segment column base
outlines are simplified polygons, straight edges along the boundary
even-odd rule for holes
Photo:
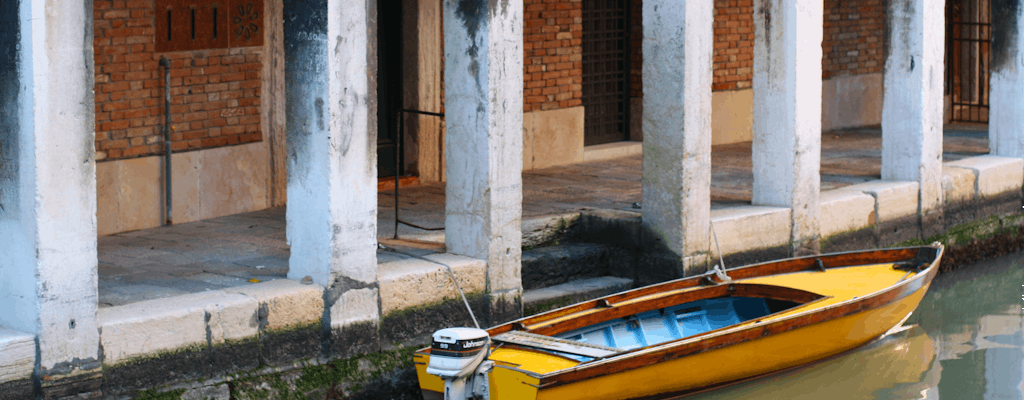
[[[486,321],[480,321],[481,327],[498,325],[504,323],[521,318],[523,316],[522,295],[522,290],[515,290],[493,293],[489,293],[489,308],[486,317]]]

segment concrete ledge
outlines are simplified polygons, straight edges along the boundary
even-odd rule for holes
[[[597,145],[588,146],[584,147],[584,161],[588,162],[626,157],[642,154],[642,142],[624,141]]]
[[[953,204],[973,201],[975,199],[976,187],[976,177],[975,173],[972,169],[953,166],[949,163],[943,166],[942,186],[944,203],[949,204]]]
[[[819,205],[820,237],[825,238],[838,234],[858,230],[875,224],[875,198],[862,192],[839,189],[830,191],[822,192],[819,199]]]
[[[250,285],[224,289],[225,293],[235,293],[251,297],[257,301],[261,310],[260,319],[264,320],[262,329],[271,331],[282,330],[319,323],[322,319],[324,310],[323,293],[324,287],[314,284],[307,285],[296,281],[284,279],[279,279]]]
[[[982,197],[998,195],[1006,192],[1013,191],[1019,192],[1024,184],[1024,159],[983,155],[946,163],[947,166],[964,168],[972,170],[975,174],[976,180],[975,188],[977,197]]]
[[[136,358],[200,346],[207,344],[204,299],[210,295],[204,293],[200,295],[186,295],[168,299],[149,300],[121,306],[98,309],[98,324],[100,328],[105,365],[116,365]]]
[[[558,245],[523,251],[522,256],[522,284],[525,291],[560,284],[579,279],[592,278],[609,274],[608,255],[607,246],[588,243],[569,243],[571,244]]]
[[[619,277],[604,276],[573,281],[544,288],[524,291],[523,300],[524,309],[532,311],[526,314],[537,313],[618,292],[631,289],[633,284],[633,280]]]
[[[741,206],[710,211],[711,216],[722,254],[727,255],[755,250],[784,246],[788,246],[791,233],[791,210],[787,208],[758,206]],[[714,258],[718,256],[718,250],[711,238],[711,252]]]
[[[905,182],[878,180],[844,187],[840,190],[859,191],[875,197],[876,223],[891,221],[918,213],[919,186],[917,182]]]
[[[381,313],[385,316],[389,313],[421,305],[437,303],[447,299],[456,299],[461,298],[447,270],[444,266],[414,258],[410,258],[378,265],[378,276],[380,291]],[[449,265],[458,279],[460,285],[465,293],[482,292],[486,289],[486,263],[482,260],[444,253],[426,256],[425,258]]]
[[[0,384],[15,381],[30,379],[34,370],[36,354],[35,336],[30,334],[2,328],[0,328]]]
[[[565,213],[522,220],[522,247],[527,248],[545,244],[559,237],[579,222],[580,218],[580,212]]]

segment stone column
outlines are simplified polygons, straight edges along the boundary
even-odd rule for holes
[[[755,36],[753,85],[753,136],[752,155],[754,180],[752,202],[756,205],[787,207],[792,209],[791,254],[798,255],[818,253],[819,247],[819,214],[821,111],[821,73],[823,22],[823,5],[821,0],[754,0],[754,13]]]
[[[943,110],[944,2],[940,0],[891,0],[889,4],[889,52],[885,66],[882,126],[882,154],[881,177],[886,180],[919,182],[918,212],[924,237],[942,230],[942,148]]]
[[[0,7],[0,255],[0,326],[33,334],[36,338],[36,380],[42,382],[45,397],[74,394],[79,391],[65,377],[74,374],[77,379],[95,377],[100,371],[99,338],[97,322],[97,207],[95,150],[93,28],[92,2],[79,0],[64,1],[23,0],[4,2]]]
[[[660,281],[704,272],[707,266],[709,247],[711,154],[711,106],[713,18],[713,4],[709,1],[649,0],[643,2],[643,111],[643,195],[642,219],[645,232],[645,254],[650,255],[643,264],[657,270],[645,271],[644,275],[654,275],[643,280]]]
[[[990,76],[989,137],[991,154],[1010,157],[1024,158],[1024,96],[1024,36],[1024,5],[1021,0],[1005,0],[993,2],[992,19],[992,32]]]
[[[325,328],[354,330],[375,325],[379,320],[376,249],[377,178],[376,149],[376,96],[375,3],[361,0],[293,0],[284,3],[287,145],[287,236],[291,249],[288,278],[293,279],[311,277],[313,282],[325,286]]]
[[[448,252],[485,260],[487,264],[487,290],[491,296],[491,311],[489,323],[494,324],[521,315],[521,252],[523,97],[523,2],[514,0],[444,0],[444,25],[446,133],[445,140],[447,174],[446,185],[446,243]]]

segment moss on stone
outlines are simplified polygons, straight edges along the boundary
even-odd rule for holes
[[[104,375],[108,370],[117,369],[128,367],[148,361],[157,360],[179,355],[183,353],[194,352],[201,352],[206,350],[205,344],[194,344],[188,346],[172,350],[167,350],[159,351],[155,353],[136,356],[131,357],[126,360],[111,365],[103,364]]]
[[[529,305],[524,305],[524,316],[530,316],[574,304],[579,301],[574,296],[570,295]]]
[[[182,394],[186,392],[186,389],[178,389],[165,392],[159,392],[153,389],[150,389],[143,392],[139,393],[136,399],[139,400],[177,400],[181,399]]]
[[[420,313],[427,310],[449,306],[453,303],[458,303],[459,307],[464,307],[461,297],[454,298],[445,298],[439,301],[422,304],[407,308],[392,311],[381,317],[382,325],[385,320],[404,317],[410,314]],[[471,303],[486,296],[486,292],[471,292],[465,294],[466,300]]]
[[[297,370],[239,379],[232,387],[232,399],[277,399],[340,398],[362,391],[372,383],[381,380],[387,376],[413,367],[412,353],[422,346],[410,346],[334,360],[325,364],[309,365]]]

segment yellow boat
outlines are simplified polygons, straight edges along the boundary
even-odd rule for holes
[[[773,261],[666,282],[608,296],[521,319],[485,330],[465,328],[444,329],[434,334],[432,346],[415,352],[414,359],[424,399],[623,399],[675,397],[796,367],[864,345],[903,323],[920,302],[937,272],[943,249],[940,243],[927,246],[830,254]]]

